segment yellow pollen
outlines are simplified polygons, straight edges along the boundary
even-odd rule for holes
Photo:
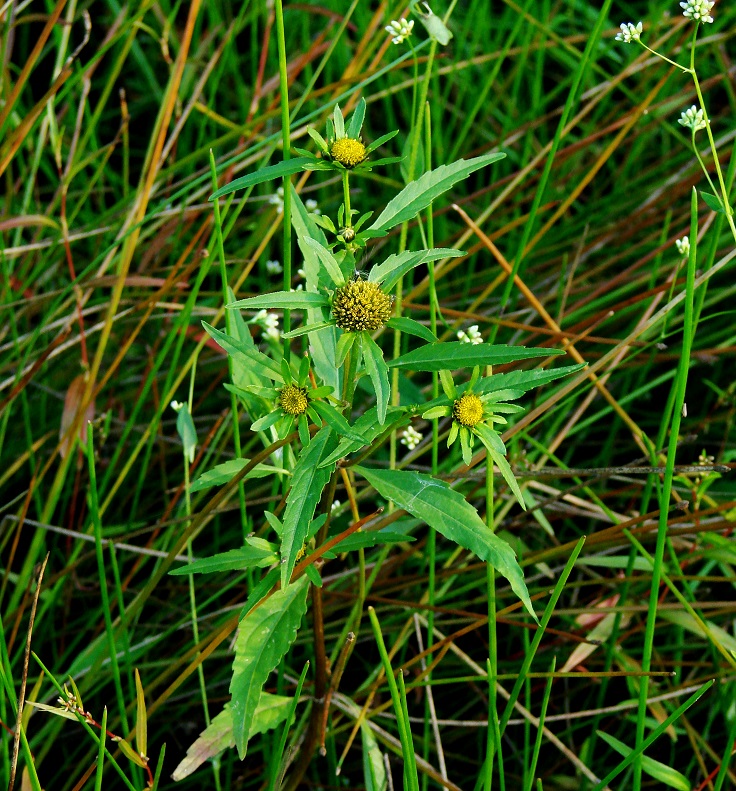
[[[286,385],[280,392],[278,401],[279,405],[284,412],[290,415],[297,416],[305,413],[308,405],[307,393],[306,388],[299,387],[295,385]]]
[[[466,394],[454,402],[453,409],[453,417],[456,422],[463,426],[471,428],[482,421],[483,413],[483,406],[478,396],[471,394]]]
[[[355,278],[336,291],[332,307],[332,314],[338,327],[344,331],[351,332],[374,331],[384,326],[391,316],[393,305],[393,298],[382,292],[378,284]]]
[[[350,138],[342,138],[334,141],[330,149],[330,154],[332,159],[349,169],[353,168],[362,162],[366,157],[366,149],[362,142],[358,140]]]

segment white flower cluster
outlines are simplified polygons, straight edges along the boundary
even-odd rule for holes
[[[461,330],[457,332],[457,337],[459,341],[466,343],[470,343],[474,345],[483,344],[483,339],[477,325],[473,325],[468,328],[467,333],[465,331]]]
[[[284,193],[283,186],[279,186],[275,194],[271,195],[268,199],[269,204],[276,206],[276,210],[278,214],[282,214],[284,207]],[[318,206],[318,202],[313,199],[306,199],[305,204],[308,213],[320,215],[321,211]]]
[[[411,35],[414,24],[414,20],[408,21],[403,17],[398,21],[392,20],[389,25],[385,27],[386,32],[392,36],[392,43],[396,45],[400,44],[407,39]]]
[[[269,274],[273,275],[277,275],[283,273],[283,268],[278,260],[268,260],[266,263],[266,269]]]
[[[703,109],[698,109],[694,104],[690,108],[682,112],[679,121],[678,119],[679,124],[696,132],[707,127],[707,123]]]
[[[341,505],[341,501],[338,499],[334,499],[331,506],[331,512],[334,512],[338,510]]]
[[[677,239],[675,242],[678,251],[682,257],[688,257],[690,252],[690,245],[689,238],[686,234],[682,239]]]
[[[423,439],[423,435],[411,426],[408,426],[404,431],[400,441],[404,445],[411,451],[415,449]]]
[[[702,23],[713,23],[713,18],[710,14],[715,4],[715,0],[688,0],[685,2],[680,2],[680,5],[683,9],[683,16]]]
[[[627,44],[633,41],[640,42],[640,35],[643,30],[643,25],[641,21],[639,21],[636,26],[631,23],[622,23],[620,26],[621,31],[616,35],[615,40],[622,41]]]
[[[260,325],[263,329],[263,335],[273,340],[279,340],[280,336],[280,332],[278,328],[278,315],[274,313],[270,313],[263,309],[254,316],[252,322]]]

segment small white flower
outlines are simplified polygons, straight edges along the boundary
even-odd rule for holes
[[[266,263],[266,269],[269,274],[276,275],[283,273],[283,268],[278,260],[268,260]]]
[[[689,238],[686,234],[682,239],[677,239],[675,243],[678,251],[682,257],[688,257],[690,252],[690,245]]]
[[[332,503],[331,510],[333,512],[337,510],[341,505],[341,501],[338,499],[334,499]]]
[[[319,215],[321,214],[321,210],[319,209],[317,200],[312,199],[307,199],[305,202],[305,206],[308,212],[312,214]]]
[[[715,4],[715,0],[688,0],[685,2],[680,2],[680,7],[684,9],[682,14],[686,17],[698,22],[705,23],[711,23],[714,21],[710,13]]]
[[[477,325],[473,325],[468,328],[467,334],[465,331],[461,330],[457,332],[457,338],[462,342],[477,345],[483,343],[483,339]]]
[[[696,132],[707,127],[707,123],[703,109],[699,109],[693,104],[688,110],[682,111],[680,119],[678,119],[679,124]]]
[[[620,26],[621,32],[618,33],[615,38],[618,41],[622,41],[627,44],[633,41],[640,42],[640,35],[643,30],[643,25],[641,21],[639,21],[636,26],[631,23],[622,23]]]
[[[392,36],[392,42],[396,45],[400,44],[404,41],[411,35],[414,24],[413,20],[407,22],[406,18],[402,18],[398,21],[392,20],[389,25],[385,27],[386,32]]]
[[[280,336],[280,332],[278,328],[279,319],[277,314],[268,312],[263,308],[252,318],[251,323],[255,323],[262,327],[263,331],[263,336],[274,340],[279,340]]]
[[[185,405],[183,402],[180,402],[176,400],[172,400],[170,404],[171,408],[175,410],[174,411],[178,413]]]
[[[284,207],[284,193],[283,186],[279,186],[275,194],[270,196],[268,200],[269,203],[275,206],[278,214],[282,214]]]
[[[302,279],[306,279],[306,274],[304,269],[303,268],[299,268],[298,270],[297,268],[297,273],[298,277]]]
[[[411,451],[415,449],[423,439],[423,435],[411,426],[408,426],[404,431],[400,441],[404,445]]]

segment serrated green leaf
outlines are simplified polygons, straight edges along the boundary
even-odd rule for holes
[[[214,555],[206,558],[202,558],[169,571],[170,575],[178,576],[197,573],[214,573],[226,571],[241,571],[247,568],[261,568],[270,566],[278,562],[279,558],[274,548],[259,547],[250,545],[245,546]]]
[[[279,367],[271,358],[259,351],[253,346],[248,345],[213,327],[206,322],[202,321],[203,328],[227,354],[233,356],[242,355],[244,359],[244,364],[250,365],[254,372],[260,375],[283,384],[283,379]]]
[[[398,407],[388,407],[385,424],[379,424],[376,407],[372,407],[354,422],[353,428],[364,437],[366,443],[360,443],[346,438],[342,438],[337,448],[321,462],[321,466],[326,466],[334,464],[340,459],[354,452],[371,443],[383,433],[391,429],[398,429],[403,421],[408,424],[410,419],[404,410]]]
[[[304,309],[316,307],[323,307],[329,304],[327,297],[321,294],[302,291],[280,291],[239,300],[226,306],[229,309],[240,309],[244,308],[257,309]]]
[[[655,779],[662,783],[679,791],[691,791],[691,785],[684,775],[667,765],[646,756],[641,756],[642,770]],[[623,757],[627,757],[633,750],[624,743],[604,731],[597,730],[597,735]]]
[[[449,165],[442,165],[435,169],[426,173],[416,180],[411,182],[392,199],[373,224],[367,229],[381,234],[402,223],[413,218],[442,194],[477,170],[505,157],[504,153],[498,152],[467,160],[461,159]]]
[[[203,473],[196,480],[190,487],[191,493],[228,483],[233,478],[249,463],[249,459],[240,458],[226,461]],[[290,474],[286,469],[264,464],[258,464],[247,474],[245,478],[262,478],[272,474]]]
[[[238,190],[268,181],[282,178],[303,171],[312,161],[310,157],[296,157],[261,169],[255,172],[239,178],[224,186],[219,189],[209,197],[209,202]]]
[[[403,333],[413,335],[431,343],[437,342],[437,337],[432,333],[430,329],[416,321],[407,317],[395,317],[386,322],[386,326],[392,329],[398,330]]]
[[[722,203],[720,199],[714,195],[706,192],[701,191],[700,193],[701,197],[708,207],[713,211],[724,214],[726,213]]]
[[[306,577],[302,577],[291,585],[276,592],[240,622],[235,647],[235,656],[232,679],[230,684],[233,736],[240,759],[244,759],[255,713],[265,682],[286,653],[294,640],[306,608],[308,581]]]
[[[562,350],[535,348],[516,347],[506,345],[474,344],[458,342],[438,342],[415,349],[389,362],[389,368],[395,367],[428,372],[464,368],[471,368],[475,366],[496,365],[522,360],[564,354]]]
[[[356,470],[384,497],[424,522],[450,540],[471,551],[488,563],[508,580],[512,588],[530,614],[536,619],[524,580],[523,573],[510,546],[492,532],[465,498],[447,484],[430,476],[411,471],[397,470],[376,470],[355,466]]]
[[[378,422],[382,425],[385,421],[388,403],[390,399],[390,387],[388,375],[388,367],[385,362],[382,351],[367,332],[363,334],[363,359],[366,370],[372,382],[376,396]]]
[[[506,373],[494,374],[489,377],[484,377],[479,380],[474,391],[477,395],[481,395],[499,390],[512,389],[525,392],[531,389],[545,385],[557,379],[577,372],[586,367],[586,363],[551,369],[536,369],[525,371],[514,371]]]
[[[374,547],[378,545],[394,543],[409,542],[415,541],[415,537],[404,534],[386,531],[369,531],[365,532],[359,531],[350,535],[334,547],[333,551],[339,553]]]
[[[354,440],[363,444],[367,444],[363,436],[352,427],[346,418],[332,406],[325,402],[314,401],[310,404],[320,417],[322,417],[338,436],[343,436]]]
[[[309,444],[302,449],[293,472],[292,485],[286,499],[286,507],[283,518],[281,580],[282,588],[287,588],[296,562],[296,557],[304,544],[309,526],[324,489],[332,472],[332,466],[320,467],[319,465],[325,455],[333,450],[334,438],[329,427],[325,427],[319,430]]]
[[[412,251],[407,251],[389,256],[384,262],[372,268],[368,276],[368,281],[379,283],[386,292],[390,291],[400,278],[412,269],[421,264],[446,258],[459,257],[466,254],[462,251],[450,248],[435,248],[430,250]]]

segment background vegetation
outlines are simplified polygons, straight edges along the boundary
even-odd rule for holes
[[[117,734],[128,735],[135,721],[134,667],[140,674],[148,711],[148,752],[155,767],[166,743],[159,788],[260,788],[279,760],[279,728],[254,741],[244,764],[228,749],[219,763],[175,784],[169,777],[205,724],[200,681],[213,716],[228,699],[233,627],[254,580],[250,573],[199,576],[194,640],[188,578],[157,573],[189,517],[210,507],[214,489],[186,496],[184,461],[171,400],[186,400],[193,368],[193,412],[198,442],[190,478],[233,456],[233,431],[225,357],[199,324],[222,325],[222,293],[213,228],[209,150],[214,151],[221,183],[281,158],[278,68],[272,3],[265,0],[36,2],[0,5],[0,170],[3,178],[0,349],[0,514],[2,662],[0,766],[8,777],[37,563],[50,553],[33,626],[32,649],[58,680],[74,678],[88,710]],[[502,149],[508,157],[474,176],[435,205],[435,244],[469,251],[437,271],[445,338],[474,325],[501,344],[561,347],[567,338],[591,368],[525,396],[526,413],[506,433],[510,461],[534,509],[523,512],[499,482],[496,527],[517,548],[539,613],[580,536],[588,536],[542,640],[520,698],[503,738],[505,788],[530,788],[536,726],[553,656],[557,664],[536,773],[546,789],[590,788],[622,759],[600,730],[632,747],[652,568],[623,531],[626,527],[653,554],[664,457],[650,458],[644,438],[666,451],[683,329],[683,304],[658,315],[684,289],[685,263],[674,242],[690,232],[690,192],[704,180],[678,115],[697,100],[689,79],[642,50],[613,41],[618,22],[645,20],[646,40],[685,64],[691,27],[674,2],[598,3],[467,0],[453,8],[451,44],[439,50],[429,89],[434,164]],[[662,582],[646,726],[652,729],[711,678],[717,681],[646,753],[680,771],[693,789],[736,788],[728,762],[736,733],[733,524],[736,493],[727,471],[735,459],[734,278],[727,265],[697,290],[695,327],[663,570],[681,598]],[[376,609],[395,669],[403,665],[421,781],[429,787],[474,788],[486,753],[488,702],[485,565],[438,539],[436,599],[427,606],[427,528],[418,527],[414,544],[399,545],[375,568],[378,548],[365,556],[374,579],[366,601]],[[414,63],[408,45],[394,46],[383,27],[408,12],[405,3],[328,1],[285,6],[293,142],[308,148],[307,121],[321,129],[334,104],[367,98],[366,141],[399,127],[383,156],[400,155],[410,130]],[[360,707],[372,698],[369,717],[400,786],[400,750],[375,640],[366,618],[331,709],[323,756],[315,755],[303,778],[305,786],[358,788],[364,785],[363,748],[350,737]],[[283,259],[276,183],[230,204],[223,221],[230,287],[241,298],[281,287],[266,262]],[[91,787],[97,747],[79,725],[29,708],[24,718],[41,785],[49,791]],[[734,138],[733,36],[736,6],[722,0],[699,40],[697,66],[722,160],[728,169]],[[498,666],[510,691],[535,631],[511,591],[499,585]],[[332,653],[358,592],[355,559],[348,554],[323,568],[325,641]],[[219,504],[192,545],[200,558],[240,545],[243,531],[237,495]],[[725,219],[699,203],[698,275],[734,250]],[[381,206],[404,185],[399,165],[353,180],[353,206]],[[94,430],[99,521],[90,508],[88,464],[65,430],[87,403]],[[300,194],[334,218],[342,199],[340,180],[316,173],[295,180]],[[291,693],[314,644],[305,628],[270,690]],[[482,509],[485,483],[441,444],[440,472],[465,478],[463,493]],[[427,274],[421,268],[405,286],[404,310],[419,321],[428,318]],[[277,506],[281,493],[268,481],[248,484],[249,515]],[[33,658],[28,666],[27,698],[51,704],[57,695]],[[424,471],[431,465],[431,428],[417,424],[426,438],[415,451],[400,445],[402,465]],[[518,269],[537,306],[508,282],[492,246]],[[425,655],[428,616],[443,641],[431,656]],[[106,614],[117,626],[116,661],[110,662]],[[432,707],[419,675],[432,660]],[[417,377],[405,396],[422,398],[427,382]],[[481,227],[489,245],[451,205],[453,201]],[[108,764],[104,788],[125,787]],[[633,788],[630,767],[610,787]],[[139,788],[145,778],[119,759]],[[642,787],[663,787],[645,772]],[[244,446],[258,443],[242,424]],[[94,551],[97,523],[105,551]],[[408,246],[422,246],[413,225]],[[541,303],[559,329],[539,316]],[[416,52],[422,71],[427,45]],[[683,600],[708,623],[706,631]],[[347,528],[345,507],[335,518]]]

